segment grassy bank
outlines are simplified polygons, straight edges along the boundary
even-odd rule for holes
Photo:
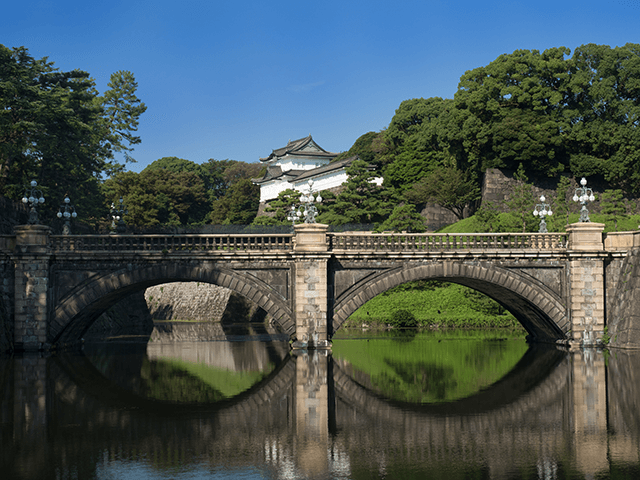
[[[432,281],[418,281],[405,284],[390,290],[372,299],[351,315],[344,326],[348,328],[367,326],[372,327],[446,327],[469,328],[521,328],[519,322],[496,302],[482,294],[461,285]]]

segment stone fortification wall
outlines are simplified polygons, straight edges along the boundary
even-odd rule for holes
[[[265,321],[259,314],[262,310],[240,295],[234,294],[228,289],[211,284],[194,282],[175,282],[155,286],[133,294],[110,308],[99,317],[84,336],[86,341],[96,341],[108,338],[139,337],[156,341],[169,342],[176,341],[217,340],[226,338],[227,334],[223,328],[223,324]],[[171,322],[175,320],[187,320],[187,322]]]
[[[428,204],[420,213],[425,220],[425,223],[429,232],[434,232],[441,228],[456,222],[458,219],[452,212],[434,204]]]
[[[219,322],[222,318],[231,294],[229,289],[206,283],[190,282],[175,282],[151,287],[146,290],[144,295],[151,317],[155,320],[186,320],[210,322]]]
[[[626,256],[619,271],[614,295],[609,297],[608,311],[610,312],[607,320],[609,333],[612,347],[640,349],[640,311],[638,307],[640,303],[640,248],[634,248]]]
[[[509,200],[512,193],[517,183],[514,177],[514,171],[510,170],[493,168],[488,170],[484,173],[481,191],[481,205],[492,203],[499,211],[507,211],[509,207],[504,203]],[[529,179],[528,183],[534,184],[533,191],[534,199],[538,199],[540,195],[544,195],[549,199],[554,198],[558,183],[558,178],[540,178],[536,179]],[[573,178],[570,190],[573,194],[574,189],[579,186]]]

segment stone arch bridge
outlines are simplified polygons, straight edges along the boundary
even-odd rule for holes
[[[640,242],[638,231],[603,235],[603,224],[583,223],[569,225],[566,233],[534,234],[420,234],[327,233],[327,225],[296,225],[295,233],[274,235],[100,235],[52,236],[48,227],[36,225],[16,227],[16,235],[0,237],[0,272],[2,279],[3,335],[11,350],[39,350],[69,346],[80,342],[84,333],[104,310],[134,292],[154,285],[177,281],[208,282],[231,289],[258,304],[291,336],[293,348],[329,348],[332,335],[357,308],[380,293],[413,279],[436,279],[462,284],[489,295],[514,314],[535,341],[594,346],[601,341],[627,268],[625,260]]]

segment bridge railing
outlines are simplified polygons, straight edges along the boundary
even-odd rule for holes
[[[427,233],[423,234],[387,233],[376,234],[372,233],[349,233],[334,233],[328,234],[330,250],[363,250],[386,251],[426,251],[462,250],[515,249],[554,250],[562,250],[567,249],[568,233],[500,233],[448,234]]]
[[[244,235],[186,234],[188,235],[85,235],[51,236],[51,245],[54,251],[63,252],[126,251],[173,252],[178,251],[209,251],[232,252],[246,251],[293,250],[293,234],[284,234],[272,235],[268,234]]]

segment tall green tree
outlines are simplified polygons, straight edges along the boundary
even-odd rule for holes
[[[146,111],[147,107],[136,95],[138,85],[132,72],[120,70],[110,75],[109,88],[102,97],[96,97],[96,103],[103,108],[103,120],[106,128],[110,133],[108,139],[113,152],[123,152],[126,161],[135,162],[129,153],[133,150],[132,146],[141,143],[141,138],[133,133],[138,130],[140,116]]]
[[[293,223],[286,218],[289,216],[293,207],[298,207],[300,203],[301,192],[291,189],[286,189],[278,194],[278,198],[269,201],[264,211],[273,215],[262,215],[254,219],[253,224],[258,225],[283,225]],[[324,197],[324,192],[320,195]]]
[[[382,170],[386,186],[403,191],[423,178],[436,168],[444,166],[456,166],[454,158],[450,155],[447,134],[450,110],[453,106],[454,101],[435,97],[426,99],[421,98],[403,101],[397,110],[385,134],[389,147],[383,162],[384,166]]]
[[[388,231],[401,232],[418,233],[425,232],[427,229],[423,218],[416,210],[414,205],[407,203],[395,206],[389,217],[376,227],[375,231],[380,232]]]
[[[460,220],[464,218],[465,210],[480,198],[481,192],[477,181],[473,180],[468,172],[464,172],[454,167],[440,167],[432,171],[429,175],[413,185],[411,189],[405,192],[405,198],[414,204],[423,205],[427,203],[435,203],[452,212]]]
[[[572,119],[572,126],[567,136],[570,153],[571,169],[575,176],[599,176],[614,186],[636,194],[640,193],[640,90],[640,44],[629,44],[613,48],[603,45],[589,44],[576,48],[572,60],[570,82],[571,94],[568,99],[566,108],[568,117]]]
[[[253,222],[257,214],[259,206],[259,187],[251,182],[249,179],[241,179],[234,183],[224,197],[213,202],[209,218],[209,222],[213,224],[224,224],[247,225]]]
[[[563,171],[569,162],[563,135],[570,127],[570,120],[563,115],[563,110],[569,90],[568,80],[570,69],[565,57],[571,52],[565,48],[552,48],[541,53],[536,50],[517,50],[511,54],[502,55],[488,65],[468,71],[462,76],[455,96],[456,122],[458,126],[450,136],[451,148],[461,157],[458,162],[463,162],[477,171],[483,171],[489,168],[505,168],[514,170],[521,164],[529,171],[543,172],[550,176]]]
[[[536,204],[536,200],[534,196],[533,185],[529,183],[523,166],[520,164],[514,176],[516,183],[506,202],[511,214],[517,217],[522,226],[522,232],[533,231],[536,220],[532,213]]]
[[[619,189],[607,189],[602,195],[600,204],[602,209],[602,213],[604,214],[607,221],[612,221],[614,224],[614,230],[618,231],[618,220],[622,219],[627,217],[626,212],[626,206],[623,197],[623,192]]]
[[[331,163],[338,161],[354,156],[356,156],[362,160],[371,164],[378,164],[380,161],[380,156],[387,152],[388,146],[386,143],[386,134],[385,130],[380,132],[368,132],[362,135],[357,139],[349,150],[340,154],[333,159]]]
[[[144,109],[139,102],[133,110],[128,108],[136,85],[126,88],[126,82],[133,80],[133,76],[122,74],[119,81],[112,83],[105,97],[98,97],[94,82],[86,71],[61,72],[46,58],[34,59],[24,47],[10,49],[0,44],[0,194],[13,198],[21,198],[25,184],[35,178],[48,200],[40,210],[42,221],[51,221],[64,197],[67,193],[76,205],[81,220],[92,222],[104,215],[106,207],[99,190],[103,178],[122,170],[123,166],[114,160],[114,153],[123,150],[130,151],[130,145],[139,143],[139,139],[132,134]]]
[[[104,183],[103,190],[105,196],[110,202],[116,202],[118,198],[122,197],[129,212],[125,219],[126,223],[131,226],[144,227],[159,225],[183,225],[204,223],[205,217],[209,212],[208,203],[204,182],[199,176],[191,172],[175,172],[164,169],[146,169],[138,174],[134,172],[123,172],[109,179]]]
[[[343,190],[339,193],[334,201],[327,205],[321,205],[321,212],[317,219],[318,223],[326,223],[334,225],[341,225],[349,223],[376,223],[382,221],[392,211],[392,205],[384,195],[382,188],[375,183],[376,172],[371,169],[367,163],[361,160],[354,160],[346,170],[348,179],[343,186]]]

